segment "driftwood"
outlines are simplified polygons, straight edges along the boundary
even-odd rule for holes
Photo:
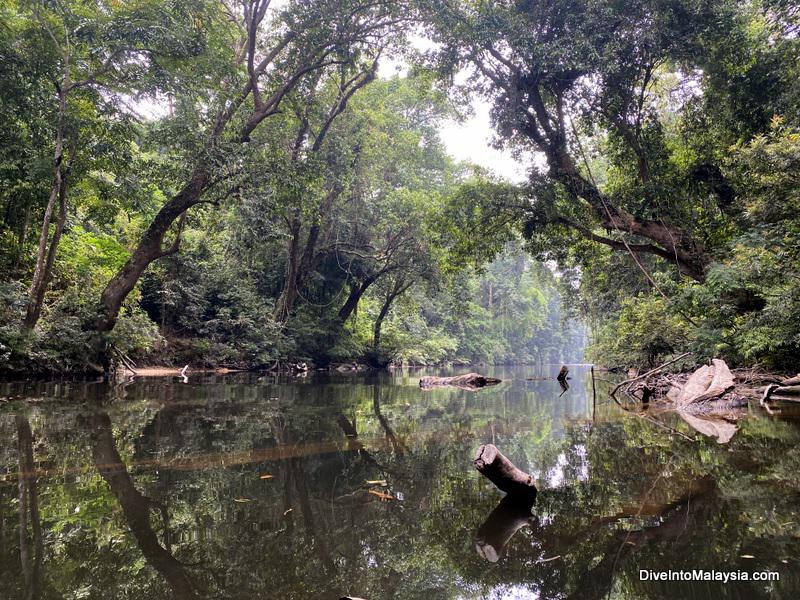
[[[499,384],[502,380],[488,377],[475,373],[470,373],[451,377],[443,377],[427,376],[420,378],[419,387],[423,389],[429,389],[434,387],[449,386],[470,390],[476,390],[488,386]]]
[[[734,388],[735,384],[734,377],[725,362],[719,359],[712,359],[712,365],[705,365],[696,370],[690,377],[682,388],[673,388],[667,395],[680,409],[691,404],[718,398]]]
[[[630,396],[637,398],[636,394],[640,392],[643,408],[647,409],[651,401],[666,398],[669,402],[665,403],[664,408],[669,411],[674,411],[690,426],[696,431],[704,435],[715,438],[720,443],[728,443],[737,430],[736,421],[740,414],[736,409],[746,404],[746,396],[752,393],[740,386],[737,389],[736,378],[723,360],[714,358],[711,364],[702,366],[689,375],[681,374],[668,375],[660,373],[665,367],[686,357],[690,353],[685,353],[669,362],[643,374],[620,383],[612,392],[612,396],[622,388]]]
[[[727,394],[735,388],[735,377],[722,359],[713,359],[711,365],[705,365],[697,369],[681,387],[673,386],[666,396],[672,401],[679,416],[695,430],[708,437],[716,438],[717,442],[723,444],[729,442],[738,429],[735,422],[737,417],[731,410],[736,398]]]
[[[479,447],[473,462],[476,469],[502,491],[508,493],[509,502],[517,502],[524,505],[528,503],[532,504],[536,497],[537,491],[533,477],[519,469],[492,444],[484,444]]]
[[[568,377],[569,370],[566,365],[562,365],[561,369],[554,379],[562,383],[571,378]],[[532,377],[525,379],[528,381],[540,381],[551,380],[554,378],[547,376],[543,377]]]
[[[800,402],[800,373],[796,376],[782,380],[779,384],[772,383],[765,388],[760,402],[763,407],[770,401]]]

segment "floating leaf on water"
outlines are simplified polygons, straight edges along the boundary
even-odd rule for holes
[[[247,503],[252,501],[252,499],[248,498],[235,498],[234,501],[238,503]]]
[[[371,485],[387,486],[388,484],[386,480],[366,480],[366,484]]]
[[[270,474],[263,474],[261,475],[260,475],[259,479],[263,480],[267,480],[275,478],[274,477],[274,476]]]
[[[391,494],[387,494],[376,490],[368,490],[369,493],[377,497],[382,500],[391,500],[396,499]]]

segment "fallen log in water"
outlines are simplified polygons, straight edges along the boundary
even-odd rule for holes
[[[499,384],[502,380],[488,377],[475,373],[470,373],[461,375],[449,377],[443,377],[427,376],[420,378],[419,387],[423,389],[429,389],[435,387],[447,386],[458,387],[463,389],[474,390],[493,385]]]
[[[492,444],[484,444],[479,447],[473,462],[476,469],[502,491],[506,492],[510,500],[514,500],[524,504],[532,503],[536,499],[537,490],[533,477],[518,468]]]
[[[800,402],[800,373],[796,376],[782,380],[779,384],[770,384],[765,388],[760,402],[763,407],[770,401]]]
[[[665,367],[685,358],[690,353],[686,353],[642,375],[622,382],[612,392],[612,396],[621,389],[631,397],[636,398],[635,392],[641,392],[642,407],[647,408],[651,401],[668,400],[663,406],[669,411],[674,411],[694,430],[704,435],[715,438],[720,443],[728,443],[738,429],[736,423],[740,414],[739,409],[746,405],[747,394],[742,386],[737,387],[736,378],[723,360],[714,358],[709,365],[703,365],[690,374],[659,374]]]
[[[691,352],[687,352],[663,364],[658,367],[647,372],[642,375],[632,377],[621,382],[611,391],[611,396],[615,398],[616,392],[625,386],[627,386],[626,390],[630,390],[632,384],[642,380],[647,380],[647,378],[659,372],[668,366],[677,362],[691,355]]]

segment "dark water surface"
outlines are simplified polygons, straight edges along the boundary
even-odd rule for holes
[[[727,445],[701,434],[673,415],[641,415],[625,412],[607,399],[608,382],[598,381],[596,407],[586,369],[574,368],[571,388],[563,394],[555,381],[526,381],[538,373],[526,368],[486,368],[487,374],[505,379],[500,386],[476,392],[456,389],[419,390],[420,371],[350,375],[311,374],[304,378],[240,375],[136,380],[122,384],[70,383],[0,384],[0,462],[0,598],[127,599],[207,598],[254,599],[334,599],[347,594],[367,599],[578,598],[800,598],[800,422],[790,413],[768,416],[751,406]],[[532,512],[500,503],[502,495],[474,471],[471,462],[477,446],[491,441],[519,466],[535,474],[541,490]],[[778,572],[779,581],[640,582],[640,570],[669,571]]]

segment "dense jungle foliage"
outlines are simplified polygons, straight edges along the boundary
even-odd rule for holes
[[[781,0],[519,1],[484,2],[305,0],[136,0],[113,2],[4,0],[0,1],[0,361],[7,370],[99,370],[126,356],[141,362],[260,368],[286,360],[436,363],[450,361],[580,361],[586,322],[592,338],[590,358],[611,365],[651,364],[682,350],[786,370],[800,351],[800,179],[800,16],[795,4]],[[532,164],[528,182],[517,185],[449,157],[438,134],[445,120],[462,118],[477,97],[491,103],[497,143]],[[406,65],[400,74],[379,78],[378,66],[387,59]],[[414,50],[408,35],[431,41]]]

